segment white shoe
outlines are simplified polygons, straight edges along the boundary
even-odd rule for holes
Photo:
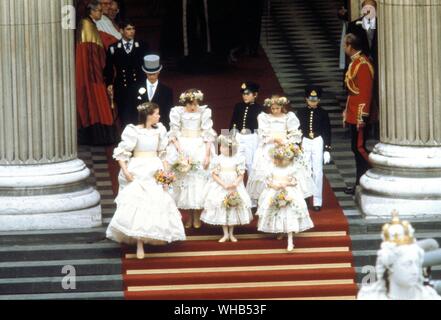
[[[230,240],[233,242],[238,242],[237,238],[233,235],[230,235]]]
[[[287,249],[288,252],[292,252],[294,248],[294,245],[291,243],[289,243]]]
[[[229,240],[229,237],[227,236],[225,236],[221,238],[218,242],[223,243]]]

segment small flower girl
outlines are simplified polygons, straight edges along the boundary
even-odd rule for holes
[[[286,233],[288,236],[288,242],[287,251],[292,252],[294,247],[293,240],[293,233],[298,233],[313,228],[314,226],[309,214],[303,193],[300,186],[301,173],[299,176],[299,167],[294,165],[295,154],[289,146],[274,146],[269,153],[273,160],[274,166],[270,166],[266,174],[265,187],[259,199],[257,214],[259,216],[258,227],[259,231],[271,233]]]
[[[251,200],[246,191],[243,181],[245,170],[245,158],[237,154],[238,143],[234,138],[220,134],[218,141],[220,144],[220,155],[213,160],[211,167],[212,180],[208,183],[205,189],[205,195],[204,210],[201,216],[201,220],[207,224],[216,225],[222,225],[224,235],[218,242],[224,242],[230,240],[237,243],[237,239],[234,235],[234,226],[249,224],[253,218],[251,210]]]

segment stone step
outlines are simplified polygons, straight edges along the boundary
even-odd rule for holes
[[[65,279],[65,276],[47,277],[18,278],[10,279],[0,279],[0,295],[23,294],[35,294],[56,293],[79,292],[86,292],[97,291],[101,292],[110,291],[122,291],[123,289],[122,275],[110,275],[88,276],[80,276],[76,275],[73,281]],[[63,285],[70,284],[72,289],[63,288]],[[72,287],[73,283],[76,285]]]
[[[0,295],[0,300],[120,300],[124,299],[124,291],[110,291],[108,292],[76,292],[60,293],[38,294],[22,294],[4,295]]]
[[[349,226],[349,230],[351,235],[372,233],[380,233],[384,224],[390,222],[390,218],[386,219],[368,219],[360,218],[351,220]],[[409,221],[417,232],[421,231],[422,232],[428,231],[437,230],[441,233],[441,221],[436,221],[432,218],[402,218]]]
[[[85,229],[74,229],[54,230],[32,231],[28,231],[0,232],[0,236],[1,240],[0,247],[4,246],[21,245],[33,245],[53,243],[94,243],[106,240],[105,236],[106,226],[104,225],[100,227]]]
[[[359,284],[366,283],[367,280],[373,271],[373,266],[374,268],[373,264],[371,267],[367,268],[360,267],[356,267],[356,283]],[[441,280],[441,266],[437,266],[432,268],[431,279],[436,281],[437,280]],[[376,275],[374,272],[372,275],[374,275],[376,280]]]
[[[11,262],[0,262],[0,279],[15,278],[55,277],[63,275],[63,268],[66,266],[73,266],[77,276],[113,275],[118,275],[122,274],[121,262],[121,258],[94,258],[96,259],[56,260],[21,261]]]
[[[19,246],[21,245],[8,246],[0,246],[0,262],[14,262],[40,260],[42,256],[46,260],[61,260],[92,259],[97,257],[104,258],[112,258],[119,257],[121,253],[120,247],[118,244],[105,240],[107,241],[89,244],[88,243],[74,244],[43,245]]]
[[[380,248],[381,243],[382,241],[380,233],[373,233],[369,234],[357,234],[359,235],[350,234],[352,242],[352,250],[374,250]],[[420,232],[416,232],[415,235],[416,239],[420,240],[433,238],[441,245],[441,231],[437,230],[432,230],[430,231]]]

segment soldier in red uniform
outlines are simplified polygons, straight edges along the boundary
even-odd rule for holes
[[[374,69],[370,60],[362,52],[362,44],[359,38],[353,34],[347,34],[345,38],[345,43],[344,45],[346,54],[352,59],[345,77],[345,83],[348,91],[348,95],[346,107],[343,113],[343,118],[344,124],[349,126],[351,137],[351,147],[355,157],[356,165],[356,182],[354,187],[349,187],[344,191],[348,194],[355,194],[355,189],[359,182],[361,177],[367,170],[371,168],[369,161],[368,153],[365,146],[366,139],[365,132],[366,123],[370,114],[371,103],[372,99],[372,90],[374,74]]]

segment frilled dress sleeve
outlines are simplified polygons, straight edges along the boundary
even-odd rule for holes
[[[300,129],[300,123],[297,117],[293,112],[289,112],[287,115],[287,138],[290,143],[293,143],[300,144],[302,140],[302,133]]]
[[[168,138],[171,139],[175,138],[178,139],[181,135],[181,119],[182,115],[183,107],[175,107],[171,109],[170,116],[170,130],[168,134]]]
[[[246,158],[242,155],[237,155],[236,158],[236,171],[239,176],[244,175],[246,170]]]
[[[158,154],[158,155],[161,160],[165,160],[167,152],[166,150],[169,143],[168,134],[167,135],[167,130],[163,124],[161,123],[158,124],[159,135]]]
[[[201,125],[202,135],[204,142],[214,142],[217,136],[217,135],[213,128],[212,111],[209,107],[205,107],[202,113]]]
[[[122,139],[117,148],[115,148],[113,154],[113,158],[118,161],[122,160],[123,161],[128,161],[132,157],[132,153],[137,143],[137,135],[136,128],[132,125],[128,125],[123,132],[121,137]]]
[[[219,175],[221,168],[220,162],[219,160],[219,156],[214,156],[211,162],[210,163],[210,169],[209,169],[211,174]]]
[[[270,143],[272,138],[271,136],[270,127],[270,120],[267,114],[263,112],[258,115],[258,133],[259,139],[261,143],[266,144]]]

